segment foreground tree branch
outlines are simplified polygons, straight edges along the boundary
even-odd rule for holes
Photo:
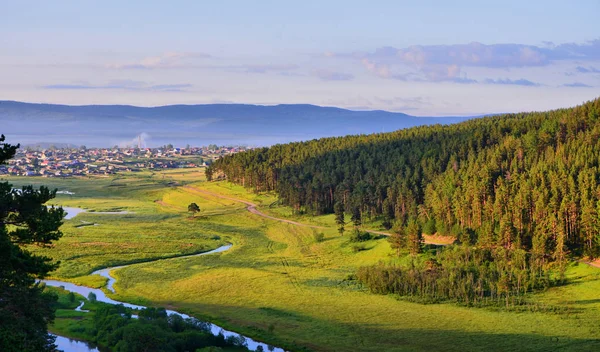
[[[36,190],[30,185],[19,190],[13,189],[9,182],[0,182],[0,189],[0,351],[55,351],[54,339],[47,331],[48,325],[54,318],[54,311],[52,305],[56,297],[44,291],[44,286],[36,280],[42,279],[59,266],[50,258],[36,255],[27,250],[27,245],[49,246],[63,235],[59,229],[65,214],[62,208],[48,207],[44,204],[55,197],[56,193],[43,186]],[[5,138],[3,134],[0,138],[0,165],[13,157],[19,145],[14,146],[4,142]]]

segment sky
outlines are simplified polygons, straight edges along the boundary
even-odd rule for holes
[[[304,103],[361,110],[389,110],[420,116],[468,116],[492,113],[545,110],[576,105],[600,96],[600,28],[597,19],[600,9],[600,0],[556,1],[354,1],[350,0],[256,1],[230,0],[208,1],[62,1],[0,0],[0,100],[10,100],[78,105],[91,104],[125,104],[143,106],[178,104],[239,103],[272,105]]]

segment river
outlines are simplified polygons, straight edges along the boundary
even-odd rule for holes
[[[79,214],[84,213],[96,214],[113,215],[119,215],[132,214],[132,212],[126,211],[105,212],[99,211],[88,211],[84,209],[73,207],[68,207],[62,206],[62,208],[65,212],[66,214],[64,218],[65,220],[69,220],[72,219]]]
[[[78,285],[72,283],[54,280],[43,280],[47,286],[62,287],[66,290],[79,294],[87,298],[90,293],[95,293],[97,301],[112,304],[122,304],[126,307],[134,309],[143,309],[146,307],[125,302],[120,302],[107,297],[105,293],[100,289],[96,289]],[[215,324],[209,323],[210,332],[214,335],[223,334],[226,338],[231,336],[236,337],[244,337],[248,350],[255,351],[260,345],[264,351],[284,352],[283,348],[274,347],[264,343],[256,341],[248,337],[239,334],[235,332],[226,330]],[[58,336],[62,342],[66,339],[69,344],[75,343],[75,345],[63,345],[66,347],[58,347],[66,352],[77,352],[81,351],[88,352],[97,352],[97,349],[79,341],[74,342],[58,335],[57,342],[58,345]],[[112,267],[99,270],[92,273],[108,278],[107,288],[114,293],[114,284],[117,280],[109,274],[113,270],[123,268],[130,265],[123,265],[125,266]],[[207,252],[185,256],[177,257],[180,258],[186,258],[207,255],[226,251],[233,246],[229,244]],[[185,319],[191,318],[196,319],[186,314],[177,312],[172,310],[166,310],[168,315],[176,314]],[[161,259],[164,260],[172,260],[177,258]]]
[[[55,344],[59,350],[66,352],[100,352],[99,349],[84,341],[76,340],[61,336],[55,335],[56,337]]]

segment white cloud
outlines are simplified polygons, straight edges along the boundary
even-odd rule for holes
[[[540,86],[540,84],[523,78],[514,80],[512,79],[504,78],[506,79],[486,79],[482,82],[484,83],[489,84],[512,85],[531,86]]]
[[[189,68],[196,60],[210,58],[210,55],[203,53],[195,53],[169,52],[165,53],[165,54],[158,56],[147,57],[138,62],[122,64],[110,64],[106,66],[107,68],[118,69],[153,69],[176,68]]]
[[[365,58],[364,57],[361,61],[365,68],[369,71],[373,73],[377,76],[383,78],[391,78],[391,73],[389,65],[382,63],[377,63],[372,60]]]
[[[485,83],[490,84],[521,85],[533,86],[538,85],[533,78],[490,79],[485,77],[492,73],[496,74],[522,68],[543,68],[560,63],[571,62],[575,60],[591,63],[600,61],[600,39],[581,44],[569,43],[557,45],[547,43],[543,46],[516,44],[494,44],[488,45],[476,42],[465,44],[441,45],[415,45],[402,48],[387,46],[378,48],[371,52],[327,53],[323,56],[327,58],[347,59],[360,62],[364,68],[375,76],[381,78],[415,82]],[[468,77],[464,69],[469,67],[469,71],[480,69],[487,70],[484,76]],[[593,73],[598,72],[594,66],[578,66],[576,70],[580,73]]]
[[[354,75],[347,73],[333,71],[325,69],[318,69],[320,70],[315,70],[313,73],[314,75],[322,80],[327,81],[348,81],[354,79]]]
[[[278,73],[282,73],[295,70],[299,68],[299,66],[294,64],[244,64],[241,65],[226,67],[227,69],[231,69],[235,71],[242,71],[248,73],[270,73],[274,72]]]

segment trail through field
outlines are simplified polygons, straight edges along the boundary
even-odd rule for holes
[[[592,261],[586,260],[579,260],[580,263],[583,263],[596,268],[600,268],[600,259],[597,259]]]
[[[180,210],[184,209],[183,207],[179,207],[172,204],[167,203],[161,200],[155,200],[154,202],[164,207],[172,208],[173,209]]]
[[[262,217],[276,221],[287,223],[294,225],[320,229],[325,229],[326,227],[314,225],[305,224],[290,220],[274,217],[264,213],[257,209],[258,205],[254,203],[245,200],[227,196],[213,192],[196,188],[191,186],[182,186],[184,188],[192,193],[209,195],[215,197],[234,201],[242,203],[246,205],[249,212]]]
[[[326,227],[306,224],[291,220],[279,218],[266,214],[257,209],[258,205],[249,201],[201,189],[196,188],[192,186],[184,186],[182,187],[191,193],[209,195],[215,197],[242,203],[246,205],[249,212],[262,217],[276,221],[282,222],[294,225],[318,229],[326,229]],[[424,235],[424,243],[428,244],[444,246],[452,243],[454,239],[446,236],[434,236]],[[366,229],[364,230],[370,233],[391,237],[392,234],[384,232]]]

